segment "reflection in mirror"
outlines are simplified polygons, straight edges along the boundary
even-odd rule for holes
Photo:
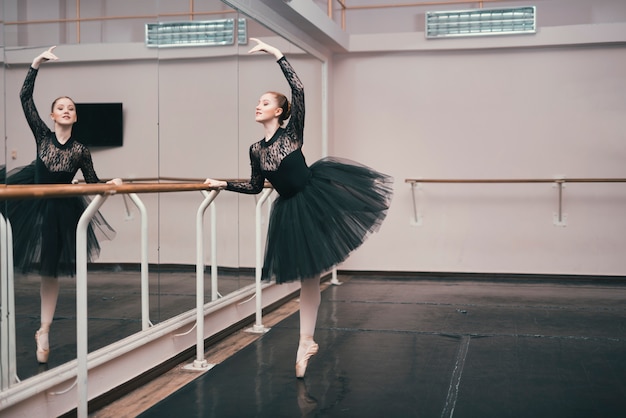
[[[119,5],[115,2],[79,2],[82,8],[66,8],[64,1],[27,2],[4,0],[4,70],[5,106],[6,166],[8,170],[15,170],[30,163],[37,157],[36,136],[30,127],[20,102],[20,91],[35,57],[55,45],[53,52],[58,60],[41,63],[32,95],[34,110],[49,132],[55,127],[50,110],[54,98],[69,95],[77,106],[77,119],[81,122],[81,104],[93,104],[122,103],[123,144],[115,146],[92,145],[91,138],[77,138],[85,134],[72,130],[71,142],[52,144],[61,151],[69,149],[72,143],[85,142],[96,174],[102,182],[115,177],[129,178],[154,177],[158,175],[158,77],[157,52],[144,47],[143,30],[147,15],[151,22],[157,18],[158,0],[145,0]],[[140,221],[137,211],[125,195],[108,198],[100,213],[117,234],[106,239],[95,230],[101,250],[89,265],[88,303],[89,321],[89,352],[103,347],[142,330],[140,291]],[[40,304],[40,287],[45,281],[40,274],[39,262],[22,269],[15,266],[17,376],[23,380],[76,358],[76,282],[73,264],[68,275],[60,271],[52,289],[45,287],[43,300],[52,300],[51,304]],[[158,238],[157,223],[152,222],[148,245],[150,260],[157,260]],[[34,335],[48,316],[52,318],[48,334],[48,348],[44,339],[40,339],[38,351]],[[95,179],[88,165],[76,170],[76,180],[89,182]],[[24,241],[24,231],[14,226],[15,242]],[[147,200],[148,211],[156,214],[155,204]],[[63,206],[61,213],[63,219],[69,218]],[[69,179],[55,178],[53,182],[68,182]],[[43,355],[48,355],[48,362],[40,364]],[[54,246],[43,245],[41,253]],[[84,125],[89,117],[82,113]]]

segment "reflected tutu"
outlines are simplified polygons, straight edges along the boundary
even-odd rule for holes
[[[318,276],[345,260],[351,252],[360,246],[369,234],[378,230],[386,216],[391,201],[393,179],[368,167],[352,161],[330,157],[319,160],[310,166],[311,174],[308,185],[301,191],[292,197],[286,198],[279,196],[273,204],[269,223],[263,274],[263,280],[275,279],[277,283],[281,283]]]
[[[37,268],[40,274],[55,277],[61,274],[74,276],[76,268],[76,229],[79,219],[91,200],[83,196],[48,199],[11,200],[3,203],[2,213],[7,215],[12,227],[13,239],[14,267],[25,273]],[[87,251],[88,261],[96,260],[100,251],[99,239],[114,239],[115,232],[106,221],[99,211],[91,221],[87,233]],[[35,184],[35,165],[30,165],[13,170],[6,175],[6,184]],[[44,248],[44,240],[48,245]]]

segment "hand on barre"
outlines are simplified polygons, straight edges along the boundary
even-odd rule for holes
[[[204,184],[208,184],[211,187],[220,188],[218,189],[223,189],[227,187],[227,183],[226,181],[216,180],[208,178],[207,178],[204,183]]]

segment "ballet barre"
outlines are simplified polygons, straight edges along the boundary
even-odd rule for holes
[[[88,366],[87,279],[87,230],[92,218],[110,195],[127,194],[140,210],[142,219],[141,226],[142,230],[141,271],[142,331],[152,326],[149,320],[149,309],[147,231],[147,216],[145,208],[136,193],[157,193],[195,191],[200,191],[204,197],[196,215],[196,360],[185,368],[203,371],[211,367],[204,358],[204,280],[203,217],[206,209],[211,206],[211,232],[212,246],[211,259],[212,301],[217,300],[217,267],[214,201],[221,189],[202,183],[190,182],[198,179],[170,178],[153,179],[124,179],[121,185],[97,183],[87,184],[5,185],[0,185],[0,205],[2,200],[53,198],[86,195],[95,195],[79,220],[77,229],[76,270],[77,324],[77,364],[75,369],[77,397],[77,412],[79,417],[87,417],[88,393],[87,389],[88,367],[98,366],[93,361]],[[16,330],[10,317],[13,313],[12,286],[3,290],[2,313],[8,317],[8,321],[2,321],[2,343],[8,342],[14,346],[3,347],[1,386],[3,390],[10,389],[18,381],[15,368],[15,339],[6,337]],[[11,238],[10,222],[3,217],[1,223],[2,241],[3,283],[12,284],[13,280]],[[255,332],[266,331],[261,322],[262,311],[260,274],[262,266],[258,264],[261,259],[257,254],[256,293],[256,317]],[[259,208],[273,190],[269,183],[265,183],[263,197],[257,204],[257,224],[259,220]],[[54,379],[43,382],[34,382],[36,387],[49,386],[63,382],[68,376],[63,376],[58,382]],[[12,398],[12,402],[19,402],[24,393]],[[5,268],[11,276],[7,281],[4,274]],[[150,183],[136,183],[145,180],[159,181]],[[167,183],[173,181],[188,181],[185,183]],[[33,387],[25,393],[32,393]],[[247,181],[237,179],[229,181]],[[97,363],[105,361],[98,359]]]
[[[422,217],[417,208],[417,201],[415,191],[421,187],[421,183],[474,184],[521,184],[544,183],[553,183],[557,188],[557,212],[554,214],[553,221],[554,226],[566,226],[566,217],[563,212],[563,188],[566,183],[626,183],[626,178],[571,178],[560,177],[551,179],[541,178],[500,179],[423,179],[415,178],[405,179],[405,183],[409,184],[411,188],[413,208],[413,218],[410,222],[412,226],[422,226]]]

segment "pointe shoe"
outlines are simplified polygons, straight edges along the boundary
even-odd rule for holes
[[[37,362],[44,364],[48,362],[49,353],[48,336],[48,332],[42,331],[41,329],[36,332],[35,337],[37,347],[36,352]]]
[[[317,343],[313,342],[307,349],[302,358],[296,361],[295,370],[297,378],[303,378],[305,374],[309,359],[318,352],[319,347]]]

